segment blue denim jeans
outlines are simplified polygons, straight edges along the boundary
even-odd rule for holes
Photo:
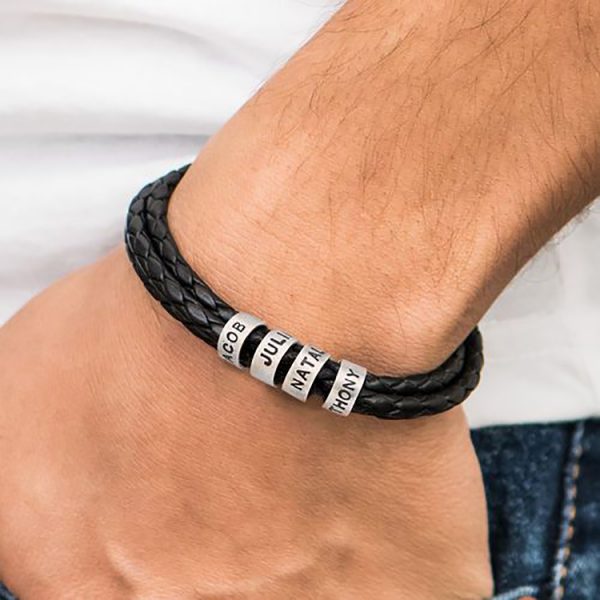
[[[529,596],[542,600],[600,600],[600,421],[581,422],[545,425],[529,425],[487,428],[473,432],[473,438],[483,471],[489,509],[491,550],[497,600],[511,600]]]
[[[496,587],[494,600],[516,600],[525,596],[532,596],[538,600],[600,600],[600,421],[581,421],[573,423],[492,427],[473,432],[473,439],[483,472],[489,509],[491,555]],[[14,596],[0,584],[0,600],[15,600]]]

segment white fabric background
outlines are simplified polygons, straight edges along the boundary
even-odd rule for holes
[[[62,275],[95,259],[121,240],[124,215],[130,198],[144,183],[191,159],[204,142],[252,93],[340,4],[323,0],[0,0],[0,180],[2,184],[0,230],[0,322],[8,318],[32,295]],[[597,206],[543,250],[496,303],[483,323],[487,361],[482,384],[466,404],[472,426],[600,416],[600,210]]]

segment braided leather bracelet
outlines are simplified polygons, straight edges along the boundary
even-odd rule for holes
[[[305,401],[312,392],[325,398],[323,407],[337,414],[359,413],[386,419],[407,419],[440,413],[460,404],[478,384],[483,359],[481,335],[476,327],[464,342],[440,367],[428,373],[401,378],[390,376],[378,376],[349,361],[336,362],[324,351],[309,345],[304,346],[286,332],[270,329],[257,317],[238,312],[217,295],[191,268],[179,252],[167,225],[167,208],[172,192],[187,170],[188,165],[144,187],[132,201],[128,213],[125,238],[128,254],[135,269],[147,289],[173,317],[181,322],[195,335],[218,350],[220,356],[239,368],[250,368],[251,375],[273,386],[278,386],[297,399]]]

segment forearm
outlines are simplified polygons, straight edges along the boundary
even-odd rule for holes
[[[184,253],[214,288],[235,306],[260,314],[274,324],[380,372],[420,371],[436,365],[457,345],[515,273],[555,232],[597,194],[598,182],[596,91],[598,87],[594,33],[599,11],[592,4],[524,1],[482,4],[468,0],[459,3],[351,2],[261,90],[209,144],[176,194],[169,217]]]
[[[145,291],[121,251],[45,291],[0,330],[0,384],[4,397],[1,421],[4,468],[0,508],[2,576],[21,598],[104,597],[292,598],[479,599],[490,594],[485,505],[481,476],[461,409],[410,422],[386,422],[365,417],[335,418],[311,403],[303,405],[233,369],[164,312]],[[523,263],[598,192],[595,4],[527,0],[508,2],[407,2],[375,0],[349,3],[210,142],[175,193],[168,218],[182,253],[209,284],[235,307],[260,315],[270,324],[378,372],[423,371],[437,364],[457,345]]]

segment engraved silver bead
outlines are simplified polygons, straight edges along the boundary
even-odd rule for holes
[[[363,367],[343,359],[340,363],[340,367],[331,389],[322,406],[323,408],[341,416],[348,416],[360,393],[364,384],[367,374],[367,370]]]
[[[313,345],[305,345],[301,350],[290,367],[282,384],[282,390],[293,397],[303,402],[307,400],[311,387],[319,373],[331,355]]]
[[[280,330],[270,330],[261,341],[254,353],[250,367],[250,374],[257,379],[271,386],[275,386],[274,381],[276,371],[283,357],[292,345],[297,342],[296,338],[285,332]]]
[[[247,313],[239,312],[229,319],[224,325],[217,342],[217,351],[220,357],[238,368],[243,368],[240,362],[240,355],[241,349],[245,341],[252,332],[258,327],[266,324],[256,316]]]

